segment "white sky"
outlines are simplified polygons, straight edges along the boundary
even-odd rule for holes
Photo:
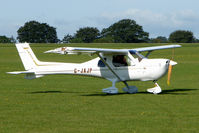
[[[65,34],[74,34],[79,28],[89,26],[96,27],[100,30],[108,27],[119,20],[128,18],[130,19],[134,19],[139,25],[143,26],[144,31],[149,32],[150,37],[156,37],[160,35],[168,37],[170,33],[176,30],[188,30],[192,31],[197,38],[199,38],[199,0],[132,0],[69,0],[29,0],[0,0],[1,5],[0,12],[0,35],[12,36],[17,37],[17,31],[19,27],[24,25],[24,23],[28,21],[35,20],[39,22],[47,23],[57,29],[58,36],[61,40]]]

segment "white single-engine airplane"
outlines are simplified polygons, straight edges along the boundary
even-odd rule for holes
[[[161,87],[157,84],[157,80],[163,76],[168,72],[169,79],[170,81],[171,70],[172,66],[176,65],[177,63],[171,60],[167,59],[148,59],[149,54],[153,51],[162,49],[177,48],[182,46],[180,45],[171,45],[148,47],[132,49],[112,49],[92,48],[70,47],[63,47],[52,50],[46,51],[45,53],[73,54],[80,54],[84,53],[93,55],[95,53],[98,57],[89,61],[80,64],[74,63],[45,62],[39,61],[34,54],[30,47],[28,43],[20,43],[15,45],[17,49],[26,71],[8,72],[10,74],[25,74],[25,79],[32,79],[42,77],[45,75],[62,74],[84,75],[87,76],[101,77],[106,79],[112,82],[112,86],[108,88],[101,90],[105,93],[110,94],[117,94],[118,90],[115,86],[116,82],[123,82],[126,86],[122,91],[129,93],[135,93],[138,91],[137,87],[128,85],[126,81],[152,81],[156,84],[154,88],[146,89],[150,93],[157,94],[162,92]],[[144,57],[140,52],[149,51]]]

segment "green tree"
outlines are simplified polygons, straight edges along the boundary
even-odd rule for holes
[[[71,35],[67,34],[67,36],[66,34],[62,40],[62,43],[70,43],[72,39],[73,39],[75,38]]]
[[[199,39],[195,38],[194,39],[194,43],[199,43]]]
[[[0,43],[11,43],[11,38],[9,38],[5,36],[0,36]]]
[[[24,26],[20,27],[17,32],[18,34],[17,40],[18,38],[19,40],[19,42],[23,42],[38,43],[57,43],[58,41],[57,35],[56,28],[52,27],[45,23],[40,23],[36,21],[29,21],[31,22],[26,22]]]
[[[84,43],[82,39],[80,38],[74,38],[70,40],[70,43]]]
[[[169,41],[173,43],[192,43],[194,41],[194,37],[192,32],[190,31],[181,30],[177,30],[177,31],[172,32],[169,37]]]
[[[106,36],[108,37],[102,37],[94,40],[93,42],[96,43],[114,43],[114,38],[110,36]]]
[[[134,43],[147,42],[149,39],[149,33],[143,31],[143,27],[137,24],[136,25],[136,21],[129,19],[124,19],[115,23],[109,27],[104,29],[103,29],[101,34],[103,37],[110,36],[114,38],[114,42],[119,43]]]
[[[93,27],[84,27],[86,28],[81,28],[76,32],[75,37],[75,38],[79,38],[80,39],[85,43],[91,43],[92,42],[99,37],[100,33],[98,29]]]
[[[168,39],[167,38],[162,36],[158,36],[157,38],[152,38],[151,41],[153,43],[168,43]]]
[[[12,35],[10,39],[11,43],[16,43],[16,40]]]

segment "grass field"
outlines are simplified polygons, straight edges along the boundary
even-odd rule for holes
[[[101,89],[111,86],[111,82],[103,79],[89,77],[65,75],[56,75],[46,76],[42,78],[31,80],[24,79],[24,75],[10,75],[5,73],[11,71],[19,71],[24,70],[23,66],[14,45],[8,44],[0,44],[0,133],[61,133],[70,132],[68,133],[78,132],[89,133],[87,132],[128,133],[177,133],[188,132],[195,133],[199,132],[199,44],[182,44],[183,47],[175,50],[175,55],[174,60],[178,63],[173,70],[171,86],[167,86],[166,81],[166,76],[158,81],[163,90],[163,94],[155,95],[146,93],[146,89],[153,86],[153,82],[127,82],[131,85],[136,85],[139,89],[139,93],[135,94],[125,94],[121,91],[120,95],[106,95],[101,92]],[[43,44],[33,44],[31,46],[39,60],[48,61],[71,62],[82,62],[94,58],[86,55],[69,55],[43,54],[43,52],[61,46],[53,44],[47,45]],[[105,48],[129,48],[142,47],[151,45],[155,46],[155,44],[71,44],[68,46],[102,47]],[[162,50],[151,53],[150,58],[171,58],[172,50]],[[116,87],[122,88],[124,84],[118,83]]]

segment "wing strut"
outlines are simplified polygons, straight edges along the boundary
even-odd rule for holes
[[[122,79],[120,77],[111,67],[104,59],[100,54],[101,53],[96,52],[98,53],[96,53],[98,56],[102,61],[108,68],[119,80],[123,82],[128,89],[129,89],[129,86],[126,81],[122,81]]]
[[[148,52],[145,57],[148,58],[148,57],[152,51],[148,51]]]

